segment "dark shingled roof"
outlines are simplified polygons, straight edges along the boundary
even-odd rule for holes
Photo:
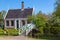
[[[28,9],[24,9],[23,11],[20,9],[11,9],[13,10],[10,9],[7,14],[6,17],[7,18],[25,18],[30,15],[32,15],[33,9],[34,8],[26,8]]]

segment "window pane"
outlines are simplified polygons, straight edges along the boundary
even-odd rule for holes
[[[7,19],[6,24],[6,26],[9,26],[9,21]]]
[[[11,20],[11,26],[14,26],[14,20]]]

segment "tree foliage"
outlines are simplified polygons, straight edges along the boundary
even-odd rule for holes
[[[50,31],[54,34],[58,34],[60,30],[59,31],[60,27],[60,0],[57,0],[56,2],[56,6],[55,10],[51,16],[49,22],[48,20],[49,23],[50,28],[51,27]]]
[[[3,19],[3,17],[0,11],[0,21],[4,20]]]
[[[5,27],[3,27],[4,25],[4,17],[6,13],[7,12],[3,10],[1,11],[0,12],[0,27],[3,28]]]
[[[57,27],[60,26],[60,0],[57,0],[56,3],[56,9],[53,13],[52,17],[51,18],[52,20],[51,21],[53,24],[52,25]]]
[[[47,21],[46,19],[46,15],[45,15],[41,12],[40,12],[37,14],[32,16],[28,16],[28,19],[33,21],[33,22],[36,26],[36,28],[41,32],[39,33],[43,34],[43,26],[44,28]]]
[[[55,11],[53,13],[54,15],[59,16],[60,16],[60,0],[57,0],[56,3]]]
[[[46,19],[45,15],[39,12],[36,16],[35,21],[36,26],[39,28],[40,27],[44,27],[47,20]]]

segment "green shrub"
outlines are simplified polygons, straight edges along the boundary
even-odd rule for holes
[[[4,31],[1,27],[0,29],[0,35],[3,35],[4,33]]]
[[[55,35],[60,36],[60,27],[54,27],[50,29],[50,33],[54,34]]]
[[[7,35],[14,35],[12,36],[18,35],[18,30],[13,28],[7,28],[6,31]]]

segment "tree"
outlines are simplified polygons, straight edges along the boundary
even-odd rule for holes
[[[43,29],[46,25],[47,21],[46,16],[48,15],[46,15],[41,12],[40,12],[36,15],[35,24],[37,28],[41,33],[42,35],[43,33]]]
[[[0,11],[0,25],[4,30],[4,18],[6,14],[6,12],[7,11],[4,10]]]
[[[6,11],[4,10],[2,10],[1,13],[4,18],[6,14]]]
[[[56,10],[52,13],[55,14],[53,15],[60,16],[60,0],[57,0],[55,4],[56,4],[55,9]]]
[[[3,17],[0,11],[0,23],[3,19]]]
[[[0,11],[0,27],[4,28],[3,27],[3,17]]]
[[[56,9],[53,13],[52,17],[53,23],[55,26],[60,26],[60,0],[57,0],[56,3]]]
[[[38,14],[37,12],[37,14],[32,16],[28,16],[28,19],[34,21],[32,22],[36,25],[36,29],[38,29],[38,32],[39,30],[42,35],[43,33],[43,28],[44,28],[47,21],[46,19],[46,15],[44,14],[43,14],[40,10]]]
[[[60,25],[60,0],[57,0],[56,3],[55,11],[53,13],[50,18],[49,22],[49,26],[51,26],[50,32],[54,34],[58,34],[60,30],[59,31]]]

